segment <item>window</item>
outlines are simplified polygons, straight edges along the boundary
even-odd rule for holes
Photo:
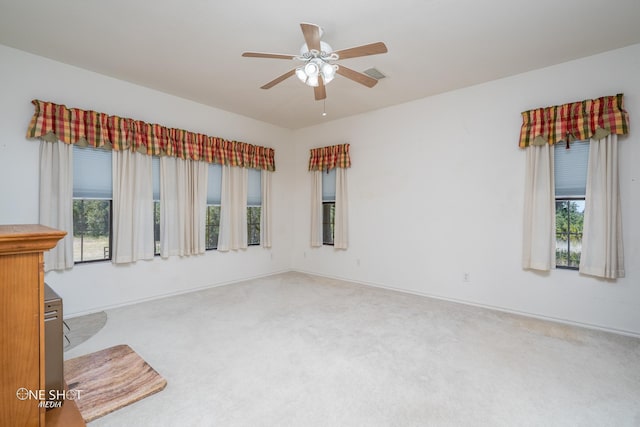
[[[323,245],[334,245],[334,235],[335,213],[335,202],[323,202]]]
[[[207,174],[207,203],[205,223],[205,249],[212,250],[217,248],[219,232],[220,218],[221,182],[222,184],[222,166],[218,164],[209,164]]]
[[[206,249],[208,250],[217,249],[218,238],[219,234],[220,214],[220,205],[207,205],[206,216],[206,231],[205,235],[206,241]]]
[[[248,169],[248,176],[247,201],[247,245],[260,245],[260,221],[262,200],[261,195],[261,170],[255,169]]]
[[[248,239],[247,241],[248,245],[260,245],[260,226],[261,206],[247,206],[247,221]]]
[[[589,142],[577,141],[571,144],[571,148],[567,150],[565,144],[559,143],[554,146],[554,170],[556,209],[556,267],[578,269],[580,261],[585,202],[587,169],[589,149]]]
[[[153,210],[154,236],[154,255],[160,255],[160,158],[155,156],[154,156],[152,160],[153,197],[154,208]]]
[[[335,203],[336,181],[336,168],[322,174],[322,180],[323,220],[323,230],[322,232],[324,245],[334,245],[335,213]]]
[[[112,217],[112,168],[111,151],[89,148],[84,148],[74,145],[73,188],[73,226],[74,262],[78,263],[91,261],[110,260]]]

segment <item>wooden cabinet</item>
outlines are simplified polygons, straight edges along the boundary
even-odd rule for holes
[[[0,426],[45,426],[45,408],[40,408],[37,397],[27,394],[45,390],[44,352],[44,275],[43,252],[53,248],[66,232],[39,225],[0,225],[0,413]]]

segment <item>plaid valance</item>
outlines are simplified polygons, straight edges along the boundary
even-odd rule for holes
[[[33,99],[35,110],[27,132],[27,138],[39,138],[53,142],[59,140],[68,144],[82,143],[97,148],[107,148],[115,150],[130,150],[150,155],[169,156],[249,168],[263,169],[271,171],[275,171],[274,149],[236,141],[231,141],[179,129],[169,128],[132,119],[118,117],[92,111],[79,109]]]
[[[555,144],[560,141],[570,142],[575,140],[600,139],[610,134],[627,134],[629,126],[628,114],[624,109],[622,93],[615,96],[608,96],[595,99],[527,111],[522,113],[523,121],[521,129],[519,147],[524,148],[531,145]]]
[[[328,171],[336,167],[345,168],[349,168],[351,165],[349,150],[350,144],[342,144],[338,145],[312,149],[310,150],[309,171],[317,170],[324,171]]]

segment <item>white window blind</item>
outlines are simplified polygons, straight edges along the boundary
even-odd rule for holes
[[[221,205],[221,194],[222,172],[222,165],[218,164],[208,164],[207,185],[207,205]]]
[[[586,193],[586,183],[589,148],[589,142],[577,141],[570,145],[570,149],[567,150],[565,143],[559,143],[554,145],[554,171],[555,189],[556,197],[565,197],[580,196],[584,197]]]
[[[96,149],[89,147],[84,148],[74,145],[73,148],[73,198],[112,199],[112,154],[111,150]]]
[[[261,197],[261,170],[249,168],[248,171],[248,177],[247,200],[247,206],[260,206],[262,202]]]
[[[322,202],[335,202],[336,184],[336,169],[334,168],[329,171],[328,173],[324,171],[322,173]]]

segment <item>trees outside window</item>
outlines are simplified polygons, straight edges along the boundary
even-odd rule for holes
[[[218,239],[219,234],[220,216],[220,205],[207,205],[206,216],[205,246],[207,250],[217,249]]]
[[[74,246],[74,263],[82,262],[111,259],[110,246],[111,248],[111,200],[91,199],[73,199],[73,224]]]
[[[568,199],[564,200],[557,198],[556,201],[556,266],[561,267],[578,268],[582,249],[582,240],[585,202],[584,199]]]

